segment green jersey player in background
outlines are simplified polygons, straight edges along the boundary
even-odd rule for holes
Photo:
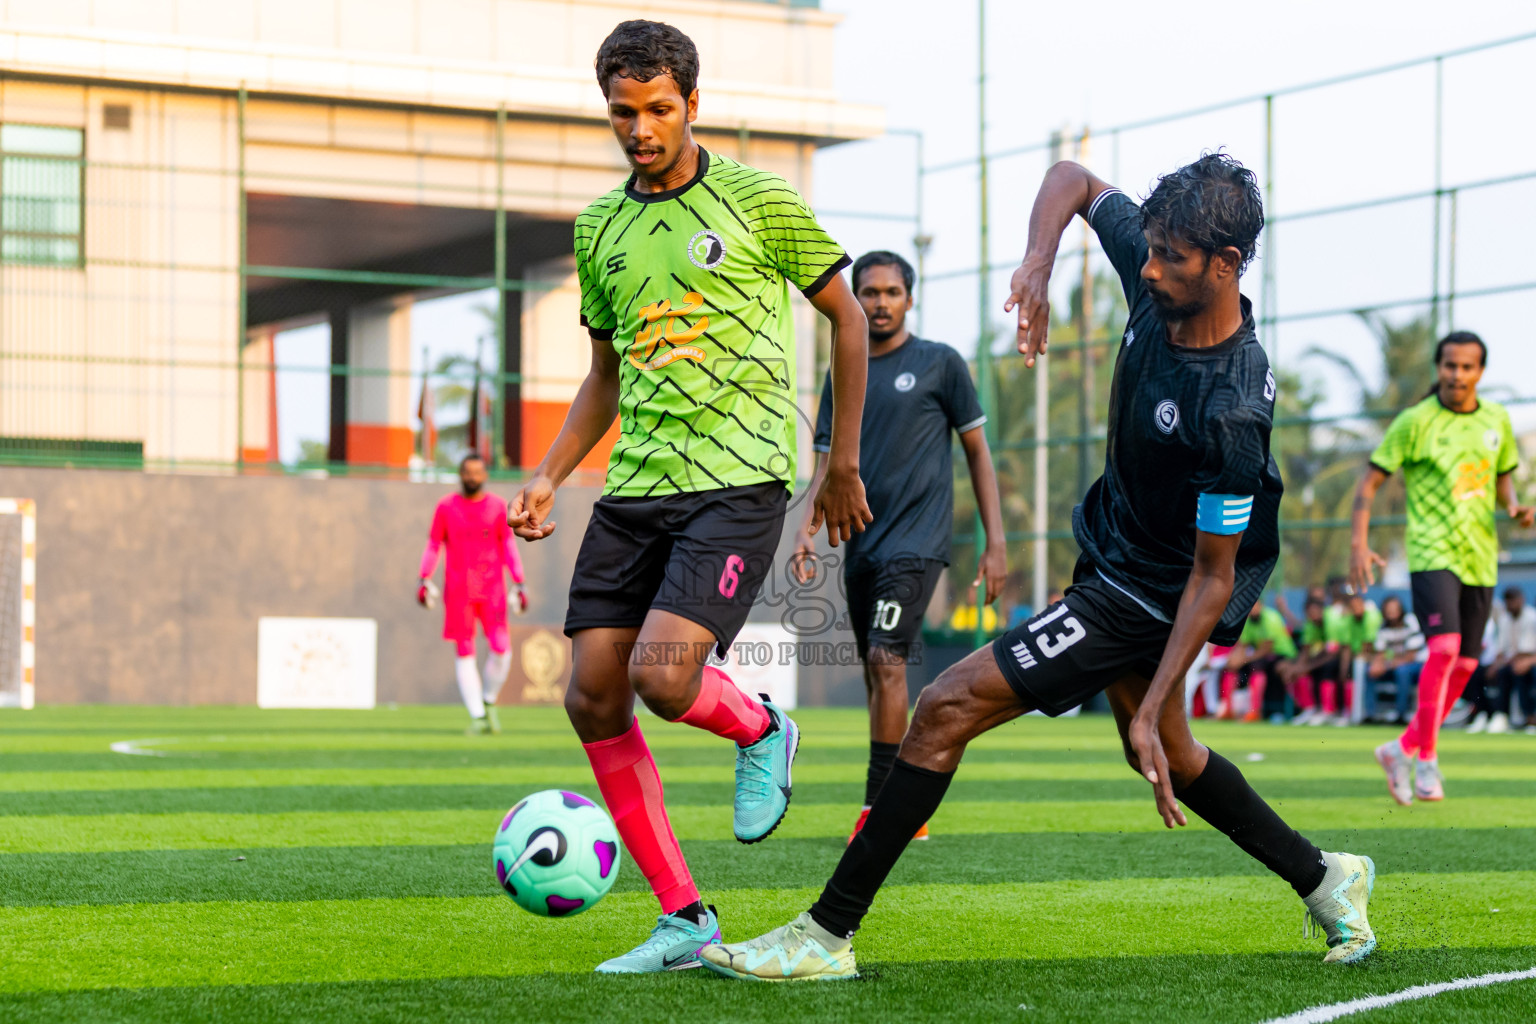
[[[1503,406],[1479,397],[1476,389],[1486,365],[1486,345],[1476,334],[1458,330],[1441,339],[1435,351],[1438,382],[1428,396],[1394,418],[1359,484],[1353,511],[1351,579],[1359,592],[1374,582],[1374,570],[1386,561],[1367,545],[1371,504],[1378,489],[1399,467],[1404,471],[1407,496],[1406,546],[1414,610],[1429,648],[1419,678],[1417,711],[1400,738],[1376,748],[1376,757],[1386,773],[1391,794],[1398,803],[1443,800],[1444,790],[1436,752],[1439,727],[1477,667],[1497,576],[1496,504],[1503,506],[1514,520],[1527,529],[1536,521],[1536,509],[1518,504],[1512,474],[1520,459],[1509,417]]]
[[[834,410],[828,470],[812,499],[816,527],[825,522],[834,545],[871,520],[859,475],[858,446],[867,359],[866,318],[841,274],[850,261],[784,179],[703,150],[690,133],[698,112],[698,54],[691,40],[672,26],[639,20],[620,23],[597,52],[596,71],[612,125],[634,173],[624,184],[592,203],[575,221],[575,257],[593,362],[559,434],[508,510],[516,534],[532,542],[552,534],[555,490],[619,417],[621,430],[575,566],[564,630],[573,640],[573,676],[564,702],[619,834],[662,906],[650,938],[596,968],[604,973],[642,973],[698,967],[697,950],[721,938],[716,913],[702,902],[667,817],[659,775],[633,712],[636,694],[659,717],[704,729],[737,744],[734,836],[747,844],[765,839],[787,812],[798,729],[776,706],[743,693],[706,659],[730,646],[773,564],[796,468],[795,342],[789,288],[797,288],[833,325]]]

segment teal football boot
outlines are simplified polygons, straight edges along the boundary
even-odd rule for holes
[[[1314,921],[1324,933],[1329,949],[1323,962],[1349,964],[1363,961],[1377,947],[1377,939],[1367,919],[1368,901],[1374,887],[1376,871],[1371,857],[1326,852],[1322,855],[1327,866],[1324,882],[1304,902],[1308,910],[1302,934],[1307,938]]]
[[[696,968],[700,966],[698,954],[703,947],[721,942],[721,935],[715,908],[709,906],[704,925],[677,915],[661,915],[649,938],[629,952],[601,963],[594,969],[598,974],[640,974]]]
[[[773,832],[786,814],[792,791],[792,767],[799,741],[799,730],[794,721],[761,695],[773,725],[768,733],[750,746],[737,746],[733,829],[736,839],[745,844],[759,843]]]

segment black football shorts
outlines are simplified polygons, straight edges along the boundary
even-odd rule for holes
[[[942,561],[914,556],[897,556],[869,568],[846,573],[844,578],[850,622],[860,658],[865,660],[871,647],[881,648],[904,660],[920,661],[921,646],[918,640],[923,618],[945,565]]]
[[[1079,561],[1075,582],[1066,592],[1064,598],[992,642],[992,653],[1003,675],[1024,704],[1054,717],[1065,713],[1124,677],[1135,675],[1149,680],[1155,674],[1171,631],[1171,624],[1155,617],[1136,600],[1102,577],[1087,561]]]
[[[575,563],[564,630],[567,636],[591,627],[640,627],[651,608],[661,609],[700,624],[714,633],[719,654],[724,656],[743,624],[773,565],[788,505],[788,491],[783,483],[776,482],[651,497],[602,496],[595,505]]]
[[[1461,638],[1460,657],[1480,658],[1484,631],[1492,609],[1495,588],[1465,585],[1450,569],[1411,572],[1410,579],[1413,610],[1425,637],[1460,633]]]

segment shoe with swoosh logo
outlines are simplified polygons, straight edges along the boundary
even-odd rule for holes
[[[733,814],[733,832],[738,841],[747,844],[760,842],[775,830],[786,814],[792,791],[792,767],[799,741],[798,725],[762,694],[763,705],[773,720],[774,728],[755,743],[745,747],[738,746],[735,770],[736,787]]]
[[[648,939],[627,953],[604,962],[595,968],[596,973],[613,974],[656,973],[700,967],[698,953],[702,947],[722,940],[715,908],[710,906],[703,926],[691,919],[674,915],[660,916]]]
[[[739,980],[776,982],[820,980],[847,980],[859,977],[850,940],[838,938],[817,925],[808,910],[788,924],[748,942],[707,946],[699,955],[701,965],[717,974]]]

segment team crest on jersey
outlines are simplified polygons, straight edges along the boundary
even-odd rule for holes
[[[699,269],[712,270],[719,266],[725,259],[726,249],[723,238],[712,229],[705,229],[698,232],[690,239],[687,250],[690,261]]]
[[[1483,438],[1484,444],[1490,452],[1497,452],[1501,446],[1502,438],[1499,431],[1495,429],[1489,429],[1484,433]]]
[[[1277,390],[1274,375],[1272,370],[1267,370],[1266,375],[1264,389],[1264,397],[1266,400],[1273,401],[1276,395]]]
[[[900,392],[907,392],[912,390],[916,382],[915,376],[909,372],[904,372],[895,379],[894,384],[895,389]]]
[[[1165,399],[1158,403],[1155,410],[1154,417],[1158,429],[1167,434],[1172,434],[1178,425],[1180,418],[1180,412],[1176,402],[1170,399]]]

